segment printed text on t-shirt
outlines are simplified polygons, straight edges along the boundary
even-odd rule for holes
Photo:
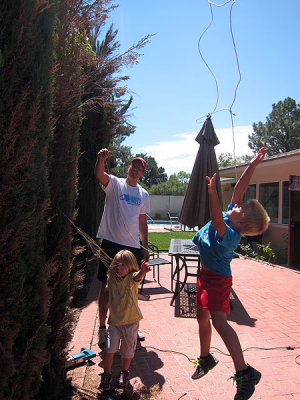
[[[131,196],[127,194],[124,194],[120,196],[121,201],[122,200],[123,200],[127,201],[125,202],[132,205],[139,206],[141,205],[141,199],[134,196]]]

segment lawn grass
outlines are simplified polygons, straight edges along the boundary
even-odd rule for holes
[[[160,251],[163,251],[168,252],[168,251],[170,244],[171,239],[175,238],[184,239],[190,239],[194,236],[196,232],[173,232],[169,231],[171,232],[149,232],[148,235],[148,240],[159,248]]]

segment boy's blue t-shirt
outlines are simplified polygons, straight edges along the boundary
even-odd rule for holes
[[[223,212],[223,216],[226,227],[226,231],[224,237],[220,238],[211,220],[203,227],[197,233],[192,239],[194,243],[198,245],[200,253],[201,261],[207,269],[224,276],[231,276],[231,272],[230,263],[233,257],[233,253],[241,239],[241,235],[229,226],[229,219],[225,212]],[[235,204],[229,204],[227,211],[231,210]]]

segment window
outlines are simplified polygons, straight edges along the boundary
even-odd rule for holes
[[[249,199],[256,199],[256,184],[253,184],[248,186],[247,190],[244,195],[243,202],[245,202]]]
[[[289,202],[289,190],[288,192],[289,183],[288,181],[284,181],[282,185],[282,224],[288,224]]]
[[[278,212],[279,190],[279,184],[280,183],[277,182],[273,183],[259,184],[259,200],[268,213],[270,218],[270,222],[274,223],[278,223]]]
[[[292,198],[291,211],[292,209],[291,222],[293,224],[297,223],[297,228],[294,229],[299,229],[300,215],[300,191],[296,190],[294,192],[294,189],[291,193]]]

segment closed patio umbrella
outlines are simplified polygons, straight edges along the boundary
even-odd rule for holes
[[[182,224],[186,225],[191,228],[197,226],[201,227],[207,223],[210,219],[209,204],[207,185],[206,176],[212,177],[214,173],[217,173],[216,187],[221,207],[222,207],[222,200],[220,180],[216,156],[214,146],[220,143],[216,135],[210,116],[208,116],[195,140],[200,144],[200,145],[193,168],[191,176],[185,196],[180,215],[179,220]]]

